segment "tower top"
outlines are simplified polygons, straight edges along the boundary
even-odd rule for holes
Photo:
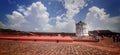
[[[76,25],[85,25],[87,24],[81,21],[80,20],[77,24],[76,22]]]

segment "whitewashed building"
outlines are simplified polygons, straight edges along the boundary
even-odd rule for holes
[[[83,36],[87,34],[87,24],[81,21],[80,20],[77,24],[76,22],[76,36]]]

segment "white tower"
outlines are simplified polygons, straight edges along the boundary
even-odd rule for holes
[[[77,23],[76,24],[76,36],[84,36],[85,33],[86,35],[86,23],[85,23],[81,21]]]

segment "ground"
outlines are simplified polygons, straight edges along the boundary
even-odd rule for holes
[[[51,42],[45,41],[47,42],[37,41],[30,41],[14,40],[0,40],[0,55],[120,55],[120,42],[114,43],[111,38],[105,37],[102,41],[101,38],[99,42],[75,42],[77,41],[71,42],[57,42],[59,43],[55,42]]]

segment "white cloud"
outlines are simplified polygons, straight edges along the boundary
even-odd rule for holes
[[[23,12],[25,11],[24,7],[26,6],[22,5],[24,6],[17,5],[19,9],[18,10],[18,11]]]
[[[59,2],[63,2],[64,8],[67,9],[66,14],[60,15],[62,16],[57,16],[56,18],[57,22],[56,20],[56,26],[55,26],[57,31],[63,32],[61,31],[67,32],[65,31],[70,32],[75,32],[75,20],[73,18],[75,15],[79,13],[81,9],[83,9],[86,5],[85,0],[66,0],[62,1],[62,0]]]
[[[0,23],[0,28],[5,28],[6,25],[1,22]]]
[[[111,23],[109,22],[116,23],[120,23],[120,16],[114,16],[116,17],[112,17],[109,19],[105,21],[108,22]]]
[[[68,17],[66,18],[72,19],[76,14],[80,12],[80,10],[84,8],[86,5],[86,4],[85,0],[64,0],[65,3],[64,6],[67,10],[66,16]]]
[[[80,12],[80,10],[84,8],[86,5],[85,1],[83,0],[64,0],[64,4],[63,4],[65,9],[67,9],[66,13],[61,15],[56,16],[54,19],[56,24],[54,25],[53,25],[48,22],[52,22],[51,18],[49,17],[49,13],[47,12],[47,8],[40,2],[36,2],[32,3],[29,7],[22,6],[18,6],[20,7],[16,10],[18,11],[13,11],[12,14],[8,14],[6,15],[9,21],[9,26],[6,26],[12,29],[14,29],[24,31],[30,31],[45,32],[75,32],[75,20],[73,18],[76,14]]]
[[[50,25],[48,25],[49,19],[49,12],[48,14],[47,9],[41,2],[37,2],[35,3],[31,3],[33,4],[28,7],[24,8],[21,6],[19,7],[18,11],[13,11],[12,14],[8,14],[6,15],[9,20],[9,24],[11,24],[9,26],[10,28],[24,31],[44,31],[45,28],[49,28]]]
[[[59,32],[75,32],[75,21],[72,19],[70,19],[62,20],[61,17],[57,17],[57,19],[55,29]]]
[[[86,16],[86,20],[85,20],[89,27],[89,30],[93,30],[97,29],[95,30],[100,29],[108,29],[116,32],[120,32],[119,29],[120,31],[120,24],[119,26],[120,22],[120,16],[112,17],[110,17],[110,15],[106,13],[104,9],[103,8],[99,8],[95,6],[94,6],[90,8],[89,7],[89,11]]]

